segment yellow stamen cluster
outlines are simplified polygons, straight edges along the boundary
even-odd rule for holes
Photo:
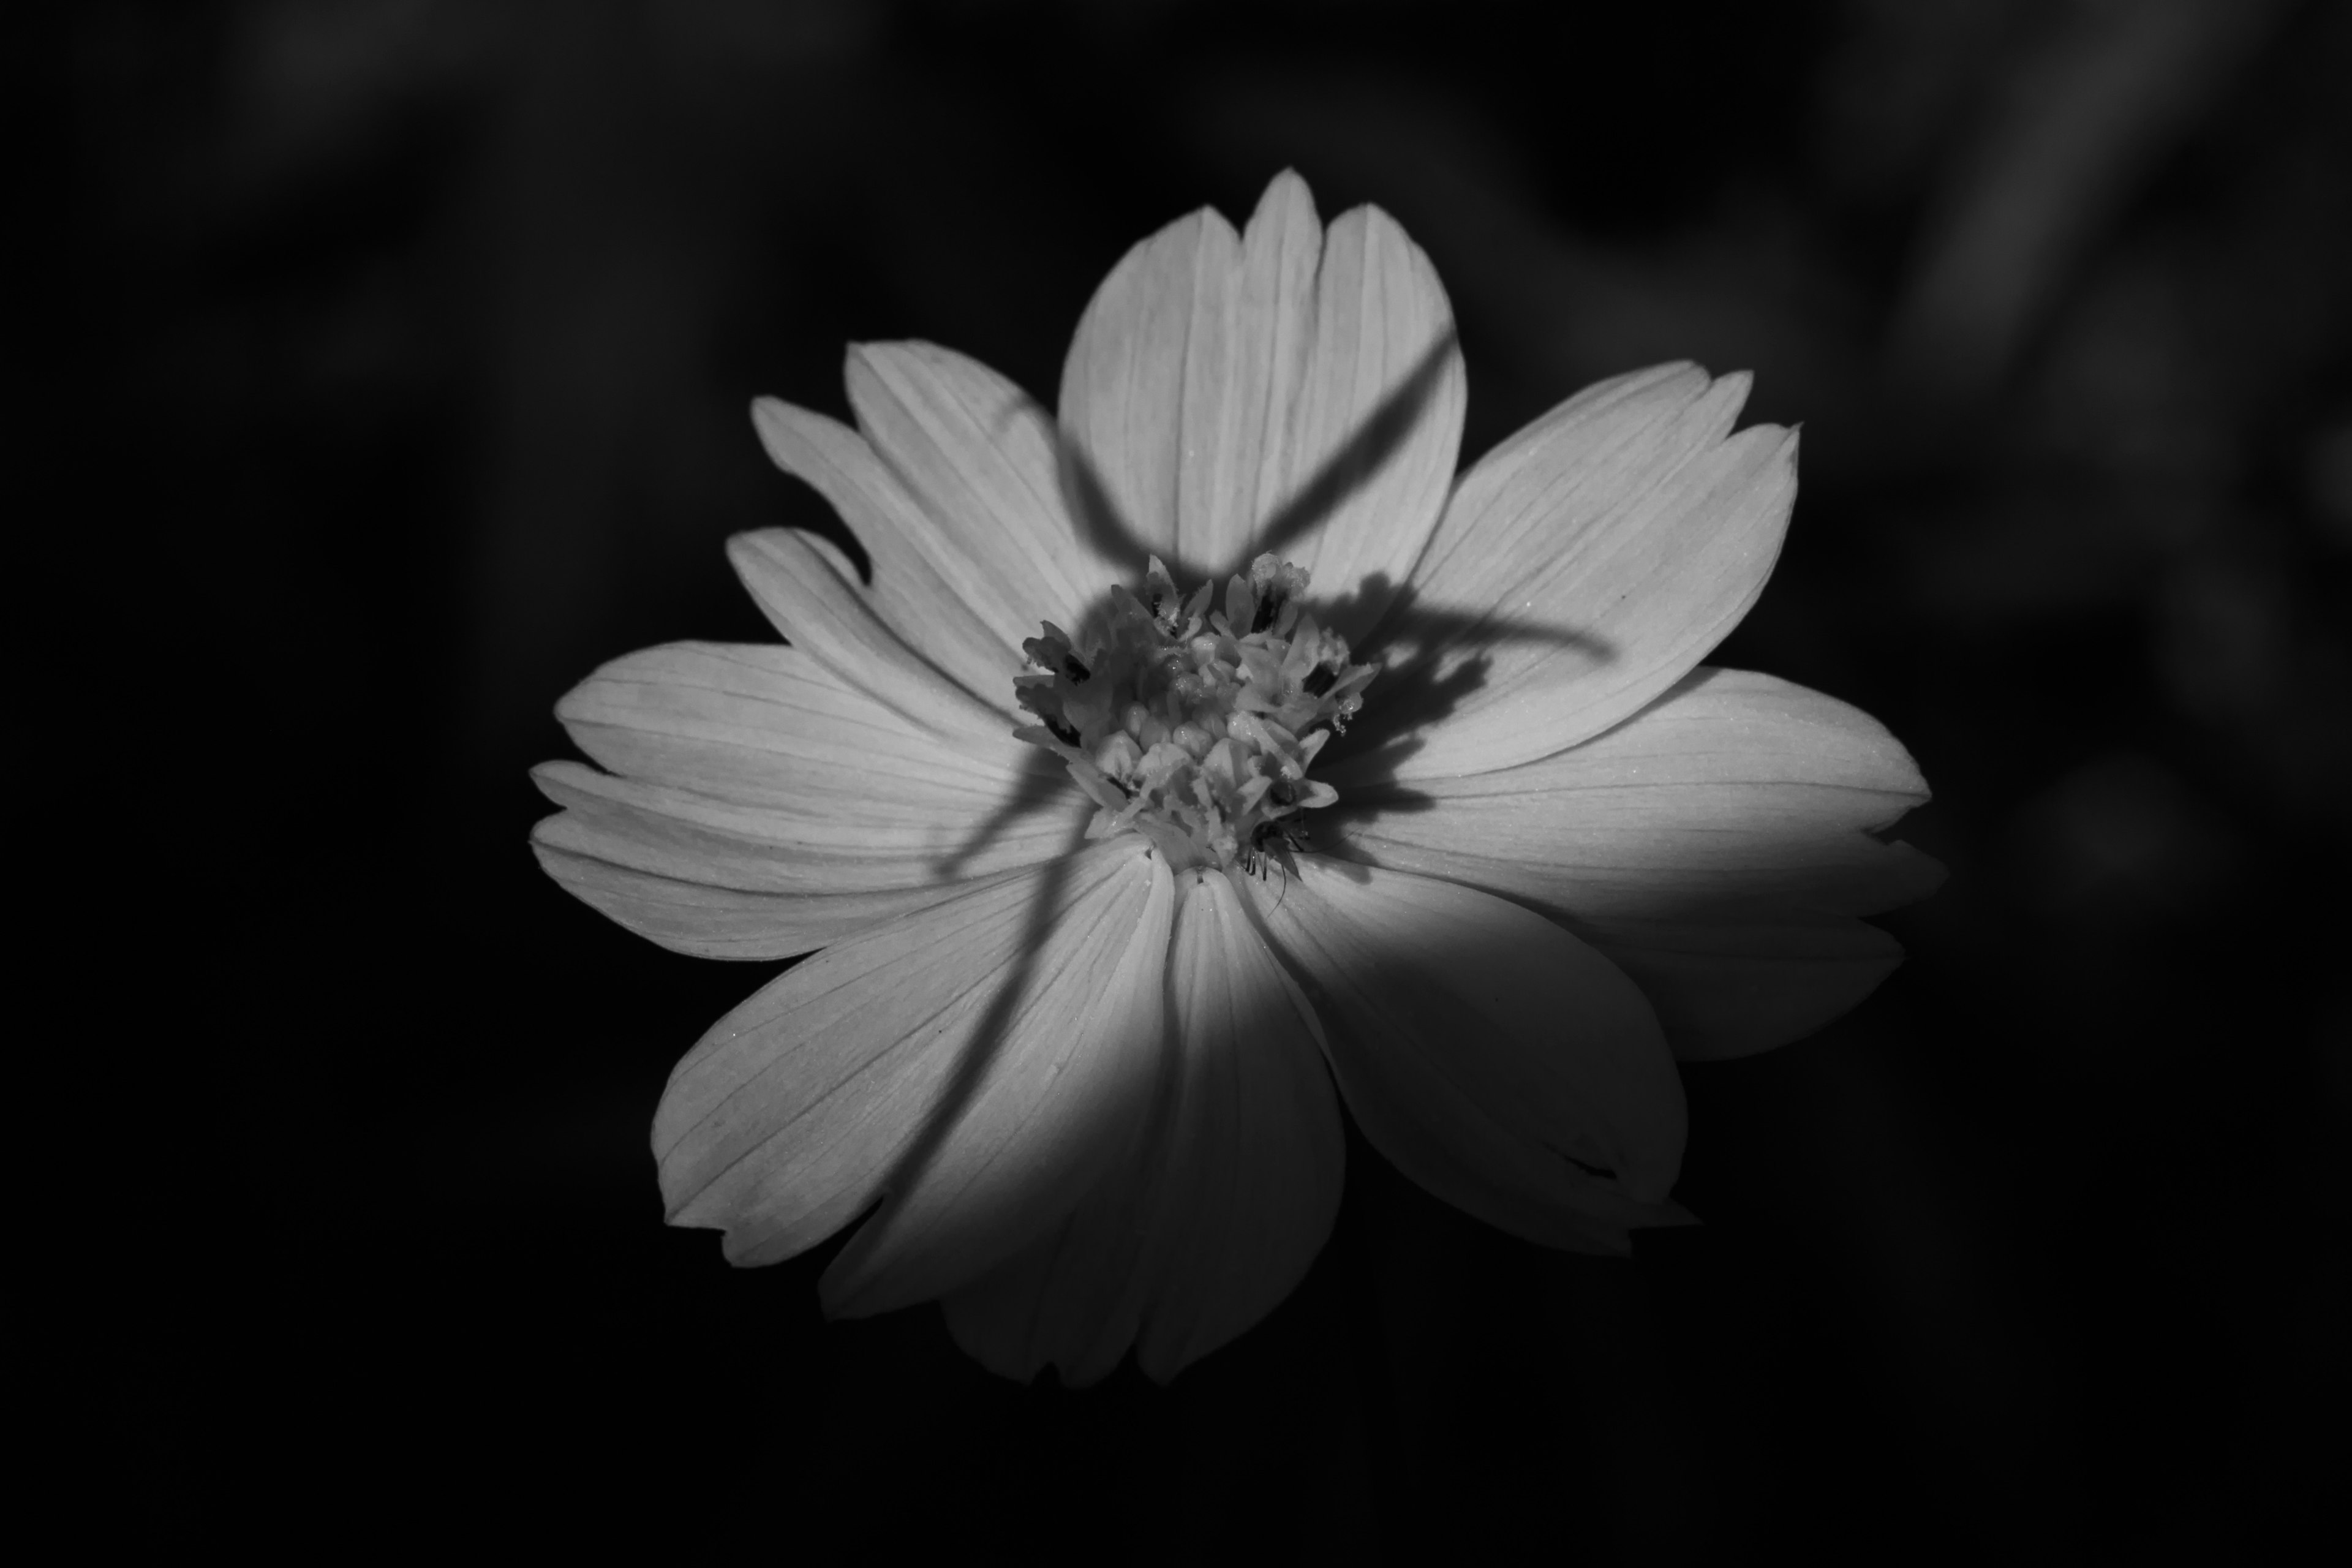
[[[1132,830],[1149,838],[1177,869],[1198,865],[1255,871],[1265,857],[1304,842],[1297,813],[1334,802],[1337,791],[1307,778],[1307,768],[1333,733],[1343,732],[1378,667],[1349,664],[1348,644],[1302,608],[1307,573],[1267,553],[1228,582],[1222,609],[1210,610],[1211,584],[1181,601],[1161,561],[1151,558],[1141,595],[1114,587],[1104,643],[1080,654],[1066,633],[1049,623],[1023,647],[1034,671],[1015,678],[1018,703],[1041,721],[1015,734],[1064,758],[1074,779],[1099,805],[1089,837]]]

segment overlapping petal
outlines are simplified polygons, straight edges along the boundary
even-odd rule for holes
[[[533,772],[542,792],[565,810],[536,826],[532,843],[544,868],[568,889],[620,923],[675,950],[709,957],[769,960],[800,953],[907,912],[946,900],[992,875],[1047,860],[1077,843],[1085,817],[1057,777],[1038,780],[1038,808],[1024,811],[1018,799],[984,813],[934,817],[878,803],[863,816],[739,805],[556,762]]]
[[[802,647],[840,680],[928,733],[956,742],[999,746],[1006,738],[1010,702],[984,700],[951,679],[889,627],[836,552],[810,535],[782,528],[740,534],[728,542],[730,563],[761,610],[790,643]]]
[[[1013,626],[992,623],[967,588],[977,574],[954,571],[956,553],[939,540],[940,529],[863,434],[818,414],[769,397],[753,403],[754,425],[770,457],[780,468],[808,483],[829,501],[869,555],[873,578],[867,594],[879,617],[922,657],[982,702],[999,702],[1021,666],[1018,637],[1007,638]]]
[[[1400,605],[1381,630],[1385,650],[1433,663],[1446,707],[1381,765],[1407,781],[1450,777],[1511,767],[1572,746],[1630,716],[1680,679],[1737,624],[1758,597],[1780,549],[1795,489],[1795,435],[1773,426],[1727,435],[1748,385],[1744,374],[1712,381],[1693,365],[1667,365],[1604,382],[1580,394],[1496,449],[1462,479]]]
[[[772,958],[800,952],[880,921],[950,898],[973,880],[1062,854],[1076,841],[1075,797],[1034,750],[1004,737],[950,742],[857,691],[800,647],[676,643],[611,662],[565,697],[557,710],[578,746],[610,773],[567,763],[543,764],[533,776],[563,812],[538,824],[532,837],[542,865],[570,890],[624,924],[672,948],[711,957]]]
[[[1168,973],[1178,1061],[1151,1139],[1045,1241],[946,1302],[950,1326],[967,1351],[993,1370],[1025,1381],[1051,1363],[1067,1385],[1083,1385],[1110,1372],[1133,1342],[1144,1373],[1161,1383],[1255,1323],[1296,1287],[1328,1237],[1340,1199],[1345,1143],[1312,1010],[1256,934],[1238,893],[1221,874],[1183,872]]]
[[[1894,937],[1857,919],[1811,910],[1780,909],[1751,913],[1662,921],[1603,920],[1574,922],[1577,931],[1633,980],[1651,1000],[1678,1060],[1721,1059],[1756,1054],[1808,1036],[1858,1005],[1902,962],[1903,951]]]
[[[987,810],[1032,771],[1036,750],[1012,738],[1009,720],[992,717],[977,735],[944,734],[875,700],[803,647],[686,642],[640,650],[603,666],[559,701],[557,714],[572,741],[591,758],[614,774],[668,784],[725,800],[856,813],[880,801],[909,812],[944,812],[950,820]]]
[[[674,1073],[656,1119],[654,1146],[673,1224],[724,1228],[728,1257],[743,1265],[776,1261],[803,1250],[881,1199],[883,1205],[829,1268],[822,1286],[830,1310],[856,1315],[926,1300],[969,1282],[1049,1229],[1124,1154],[1147,1123],[1165,1060],[1162,978],[1174,894],[1164,863],[1129,838],[1017,873],[831,947],[786,973],[716,1026]]]
[[[1133,248],[1100,288],[1079,326],[1065,367],[1059,408],[1095,539],[1134,558],[1157,552],[1187,579],[1234,571],[1258,551],[1275,550],[1310,571],[1318,595],[1351,600],[1326,618],[1351,637],[1369,627],[1422,551],[1449,488],[1460,435],[1465,391],[1449,306],[1429,260],[1383,212],[1355,208],[1323,231],[1304,183],[1287,173],[1271,184],[1243,236],[1211,209],[1186,217]]]
[[[1786,905],[1859,916],[1921,898],[1940,880],[1940,868],[1910,847],[1870,837],[1928,797],[1909,754],[1874,719],[1848,704],[1768,675],[1705,668],[1645,711],[1586,744],[1512,768],[1459,778],[1418,780],[1388,794],[1364,793],[1365,810],[1345,826],[1346,853],[1382,865],[1483,887],[1568,919],[1659,919],[1696,910]]]
[[[894,557],[920,553],[1017,658],[1020,643],[1045,618],[1075,630],[1111,585],[1132,577],[1138,564],[1084,548],[1066,501],[1059,435],[1050,416],[1007,379],[975,361],[929,343],[861,344],[849,354],[845,383],[861,428],[919,507],[900,518],[905,537],[888,542]],[[883,557],[876,554],[878,584]]]
[[[1926,897],[1942,879],[1941,867],[1908,846],[1873,837],[1928,795],[1911,757],[1878,721],[1853,706],[1770,676],[1703,667],[1651,708],[1584,745],[1507,770],[1405,786],[1384,810],[1376,795],[1344,831],[1345,854],[1496,891],[1559,919],[1628,972],[1655,1005],[1677,1056],[1686,1060],[1749,1054],[1811,1033],[1865,997],[1901,959],[1894,940],[1854,919]]]
[[[1297,859],[1297,873],[1247,886],[1255,916],[1276,950],[1305,982],[1324,1028],[1339,1088],[1367,1138],[1411,1178],[1464,1211],[1534,1242],[1580,1250],[1623,1251],[1627,1228],[1675,1222],[1680,1213],[1664,1200],[1677,1173],[1686,1125],[1681,1086],[1654,1012],[1632,980],[1559,926],[1508,901],[1448,882],[1311,856]]]

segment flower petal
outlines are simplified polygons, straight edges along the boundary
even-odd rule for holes
[[[1507,768],[1574,745],[1628,717],[1680,679],[1738,622],[1758,596],[1778,554],[1795,491],[1795,434],[1764,425],[1726,437],[1748,390],[1744,374],[1711,381],[1696,367],[1674,364],[1623,376],[1586,390],[1493,451],[1464,477],[1410,583],[1409,606],[1391,616],[1378,640],[1394,665],[1427,659],[1444,668],[1436,684],[1463,686],[1418,748],[1392,757],[1395,777],[1415,781]]]
[[[761,608],[790,643],[803,648],[841,681],[934,736],[954,741],[1002,742],[1013,727],[1010,687],[1001,705],[985,701],[948,678],[885,625],[835,552],[802,533],[782,528],[740,534],[729,541],[730,561]]]
[[[777,1261],[803,1250],[887,1194],[887,1200],[835,1259],[821,1286],[830,1310],[858,1315],[926,1299],[970,1280],[1050,1227],[1128,1146],[1148,1111],[1163,1050],[1161,984],[1173,890],[1164,865],[1130,839],[1020,872],[824,950],[773,982],[715,1026],[674,1073],[656,1120],[654,1146],[673,1224],[724,1228],[729,1258],[743,1265]]]
[[[674,951],[694,956],[734,960],[772,960],[805,952],[971,890],[972,881],[958,880],[883,892],[790,896],[726,888],[646,872],[614,861],[603,845],[576,846],[572,835],[582,830],[570,813],[543,822],[532,847],[542,868],[576,897],[621,925]]]
[[[634,931],[681,952],[746,959],[783,957],[954,895],[973,879],[1062,854],[1074,840],[1073,792],[1042,754],[1003,733],[948,741],[856,689],[800,647],[675,644],[639,652],[608,664],[562,699],[557,711],[577,745],[617,777],[566,763],[545,764],[534,776],[564,812],[540,823],[532,835],[542,866],[572,893]]]
[[[1117,1180],[1107,1180],[1052,1236],[945,1302],[950,1329],[966,1351],[998,1373],[1027,1381],[1050,1362],[1072,1387],[1106,1376],[1139,1334],[1139,1363],[1160,1383],[1254,1325],[1295,1289],[1329,1234],[1341,1192],[1345,1144],[1312,1011],[1252,927],[1241,900],[1223,875],[1181,873],[1169,979],[1181,1065],[1150,1139]]]
[[[565,810],[537,824],[531,838],[541,864],[566,889],[627,928],[674,949],[703,956],[755,960],[790,956],[955,896],[991,876],[1052,859],[1079,843],[1087,810],[1061,776],[1043,776],[1029,801],[1058,800],[1061,810],[1025,810],[1021,795],[984,808],[970,796],[940,791],[937,815],[887,795],[825,806],[824,793],[795,807],[736,804],[683,789],[604,774],[576,763],[554,763],[533,771],[541,790]]]
[[[723,800],[849,811],[877,803],[950,822],[976,819],[999,806],[1033,773],[1039,751],[1013,738],[1010,717],[993,719],[979,735],[946,735],[881,703],[800,647],[687,643],[642,649],[604,666],[559,701],[556,715],[583,752],[614,774],[684,788]]]
[[[1158,1173],[1155,1155],[1164,1152],[1161,1138],[1154,1135],[1094,1184],[1083,1203],[1047,1234],[977,1280],[945,1296],[942,1305],[950,1333],[961,1349],[992,1373],[1026,1384],[1048,1364],[1057,1365],[1065,1387],[1087,1387],[1114,1371],[1138,1332]]]
[[[1297,859],[1297,872],[1244,889],[1274,948],[1305,983],[1323,1024],[1339,1088],[1368,1139],[1415,1182],[1473,1215],[1535,1242],[1581,1250],[1623,1251],[1627,1227],[1676,1222],[1681,1213],[1664,1201],[1678,1169],[1686,1126],[1681,1084],[1652,1010],[1632,981],[1582,942],[1542,917],[1485,893],[1432,879],[1309,856]]]
[[[1724,1059],[1759,1053],[1808,1036],[1859,1004],[1902,962],[1902,947],[1891,935],[1847,916],[1788,909],[1748,917],[1651,921],[1605,921],[1578,923],[1580,933],[1633,980],[1652,1002],[1678,1061]]]
[[[1075,629],[1099,606],[1110,584],[1139,574],[1140,561],[1108,561],[1083,545],[1064,501],[1057,433],[1050,416],[1016,386],[980,363],[927,342],[858,344],[849,353],[846,376],[849,397],[863,431],[919,506],[883,515],[900,531],[898,538],[876,537],[877,588],[887,565],[922,556],[1017,661],[1022,640],[1037,635],[1041,619]]]
[[[1222,875],[1198,874],[1179,911],[1170,969],[1171,1004],[1183,1052],[1182,1076],[1162,1198],[1155,1215],[1153,1275],[1138,1352],[1142,1372],[1161,1384],[1255,1324],[1296,1289],[1330,1234],[1344,1183],[1344,1139],[1316,1014],[1260,938],[1233,882]]]
[[[1941,880],[1941,868],[1906,845],[1883,843],[1868,836],[1928,798],[1926,784],[1903,746],[1870,716],[1846,703],[1769,676],[1704,667],[1640,715],[1583,745],[1508,769],[1464,778],[1417,780],[1388,805],[1374,793],[1342,797],[1363,812],[1343,828],[1348,856],[1488,889],[1570,921],[1608,917],[1654,920],[1699,909],[1797,907],[1859,916],[1923,898]]]
[[[940,796],[968,809],[942,821],[900,801],[882,797],[859,806],[814,805],[798,807],[740,805],[680,789],[604,774],[573,763],[543,763],[533,774],[545,794],[589,824],[645,870],[716,887],[825,893],[882,890],[1039,864],[1070,850],[1092,807],[1058,778],[1063,810],[1012,823],[987,834],[988,816],[968,807],[968,797]]]
[[[1322,232],[1305,183],[1287,172],[1270,184],[1243,237],[1213,210],[1192,214],[1132,249],[1097,291],[1078,329],[1064,370],[1060,417],[1085,470],[1076,488],[1094,511],[1090,531],[1167,556],[1181,578],[1234,572],[1259,551],[1275,550],[1310,571],[1318,598],[1358,597],[1325,617],[1353,637],[1370,626],[1420,552],[1442,505],[1458,449],[1465,392],[1450,309],[1433,267],[1392,219],[1374,207],[1355,208]]]
[[[754,423],[764,447],[776,465],[812,486],[832,504],[866,552],[874,570],[869,596],[879,617],[909,647],[984,703],[999,704],[1024,664],[1017,636],[1007,640],[1007,628],[992,626],[965,588],[974,574],[960,571],[959,553],[939,542],[937,527],[863,435],[828,418],[771,397],[753,404]]]

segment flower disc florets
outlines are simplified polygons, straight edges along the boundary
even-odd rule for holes
[[[1132,830],[1149,838],[1177,869],[1198,866],[1255,871],[1265,855],[1303,843],[1302,810],[1331,805],[1337,791],[1306,776],[1318,752],[1362,707],[1361,692],[1378,672],[1378,666],[1349,664],[1346,639],[1322,626],[1300,605],[1308,574],[1268,553],[1228,582],[1222,610],[1209,610],[1212,584],[1181,599],[1161,561],[1150,559],[1141,595],[1114,586],[1103,644],[1082,652],[1052,623],[1023,647],[1034,672],[1014,678],[1019,703],[1042,721],[1015,734],[1064,758],[1073,777],[1099,805],[1088,837]]]

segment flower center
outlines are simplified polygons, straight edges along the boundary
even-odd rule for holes
[[[1014,678],[1019,704],[1041,721],[1014,733],[1063,757],[1074,780],[1099,805],[1088,837],[1135,830],[1150,840],[1177,869],[1198,866],[1256,872],[1265,855],[1298,847],[1306,841],[1299,812],[1332,804],[1338,792],[1306,774],[1331,734],[1343,733],[1378,666],[1349,664],[1347,643],[1301,607],[1308,574],[1268,553],[1228,582],[1222,610],[1210,611],[1211,584],[1181,600],[1162,562],[1151,557],[1140,595],[1113,587],[1106,642],[1083,653],[1052,623],[1023,647],[1034,671]]]

